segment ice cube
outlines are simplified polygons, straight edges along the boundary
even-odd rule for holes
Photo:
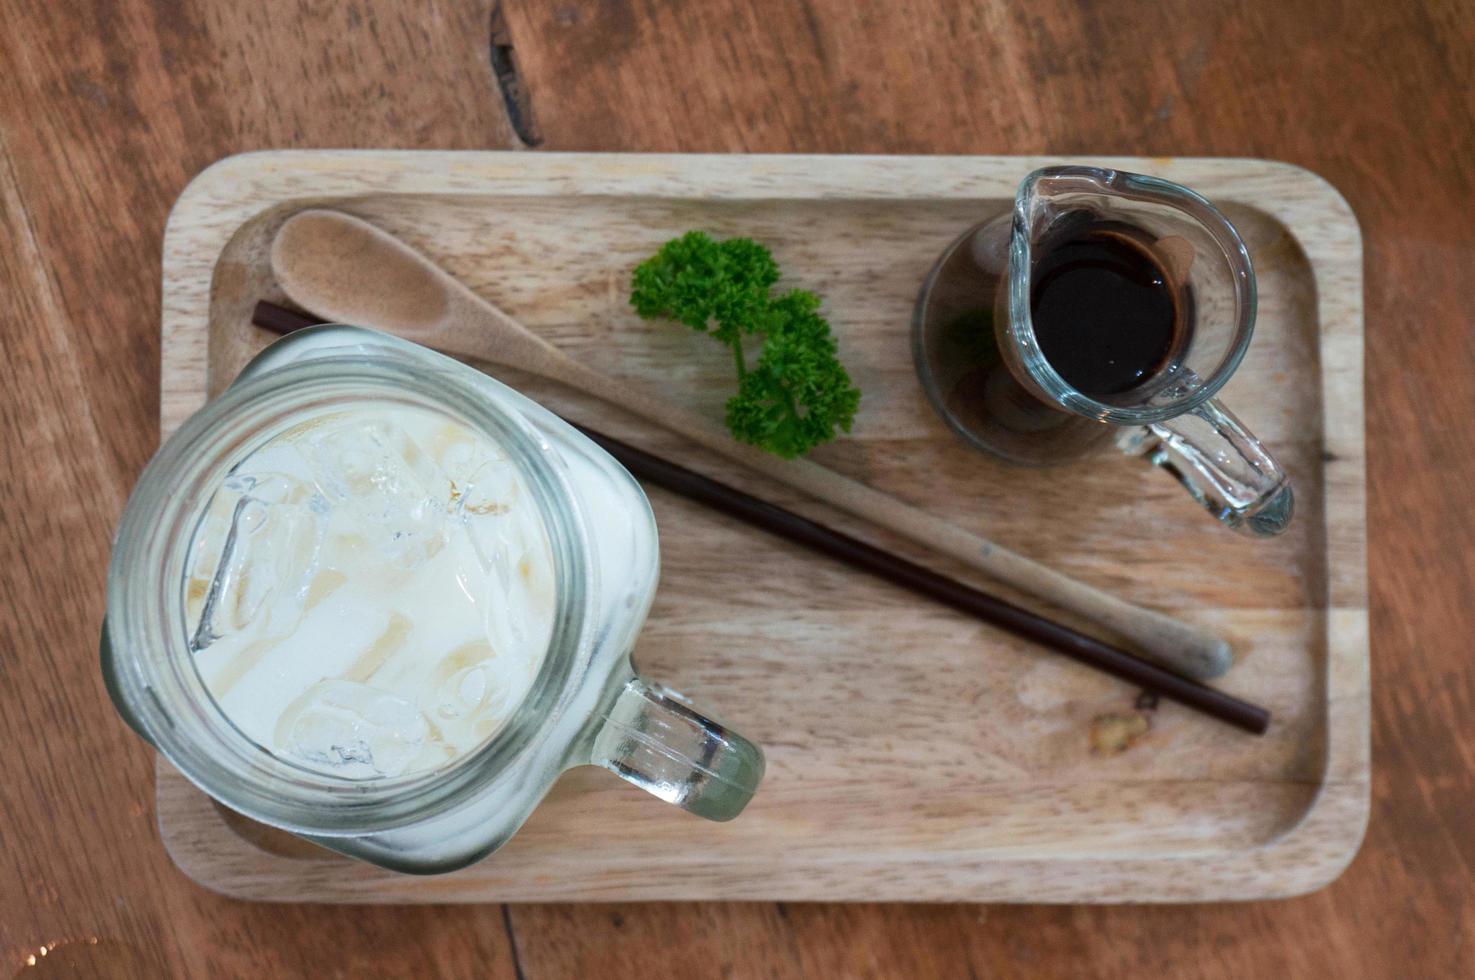
[[[507,456],[488,444],[474,440],[467,430],[447,428],[433,436],[432,449],[438,466],[449,482],[452,490],[452,514],[470,517],[504,514],[520,504],[520,477],[517,469]]]
[[[319,681],[296,702],[289,717],[281,719],[286,730],[285,745],[279,746],[291,756],[311,768],[347,778],[370,778],[400,775],[422,754],[433,731],[415,704],[396,695],[359,682],[337,679]]]
[[[459,670],[433,692],[437,715],[449,722],[479,713],[491,712],[500,718],[514,706],[507,704],[509,688],[491,661],[487,660]]]
[[[477,604],[492,650],[502,653],[540,652],[547,641],[546,631],[538,631],[536,624],[551,615],[552,583],[546,534],[534,501],[526,497],[520,473],[510,458],[485,454],[474,459],[456,460],[453,446],[443,454],[443,464],[457,467],[460,491],[448,540],[458,554],[457,567],[480,570],[481,576],[459,575],[461,588]]]
[[[197,652],[218,638],[251,628],[259,637],[282,636],[293,629],[302,616],[311,582],[317,571],[326,528],[325,504],[311,484],[286,473],[266,471],[246,472],[239,469],[227,478],[211,503],[197,535],[191,584],[206,581],[191,644]]]
[[[445,543],[445,526],[451,487],[445,475],[404,430],[384,420],[359,419],[311,431],[302,438],[303,450],[318,488],[337,513],[360,532],[389,561],[401,569],[413,569],[439,552]]]

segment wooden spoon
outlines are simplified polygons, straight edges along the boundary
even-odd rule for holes
[[[389,332],[451,355],[499,364],[577,388],[680,434],[710,450],[945,555],[1046,602],[1081,615],[1151,659],[1184,674],[1204,680],[1222,675],[1233,662],[1227,643],[1207,631],[1132,604],[1066,576],[933,515],[806,459],[786,460],[737,442],[715,422],[574,360],[453,279],[448,273],[392,235],[362,220],[340,212],[315,209],[298,213],[282,225],[272,244],[271,263],[276,279],[292,300],[321,317]]]

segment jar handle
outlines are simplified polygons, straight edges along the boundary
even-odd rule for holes
[[[756,745],[692,709],[680,694],[632,675],[626,681],[595,736],[591,760],[667,802],[714,821],[727,821],[737,816],[752,797],[765,771],[764,755]]]
[[[1141,456],[1172,474],[1196,500],[1226,526],[1256,537],[1274,536],[1284,531],[1291,521],[1295,499],[1287,476],[1260,442],[1218,399],[1210,399],[1182,415],[1143,427],[1124,429],[1117,443],[1124,452]]]

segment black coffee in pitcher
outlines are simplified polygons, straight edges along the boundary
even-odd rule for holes
[[[1129,392],[1164,373],[1188,343],[1187,332],[1192,320],[1186,309],[1192,300],[1188,288],[1176,286],[1145,233],[1121,222],[1086,222],[1066,228],[1041,243],[1034,268],[1030,302],[1035,336],[1044,357],[1067,384],[1092,397],[1103,398]]]

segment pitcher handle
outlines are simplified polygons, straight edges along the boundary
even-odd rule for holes
[[[1225,525],[1252,536],[1265,537],[1281,534],[1291,522],[1295,499],[1287,476],[1253,434],[1217,399],[1210,399],[1185,414],[1141,428],[1125,429],[1118,445],[1127,453],[1141,456],[1172,474],[1196,500]]]
[[[757,746],[719,723],[694,711],[681,694],[633,675],[628,678],[595,736],[591,761],[612,771],[663,800],[710,820],[725,821],[736,817],[752,797],[765,771],[764,755]]]

